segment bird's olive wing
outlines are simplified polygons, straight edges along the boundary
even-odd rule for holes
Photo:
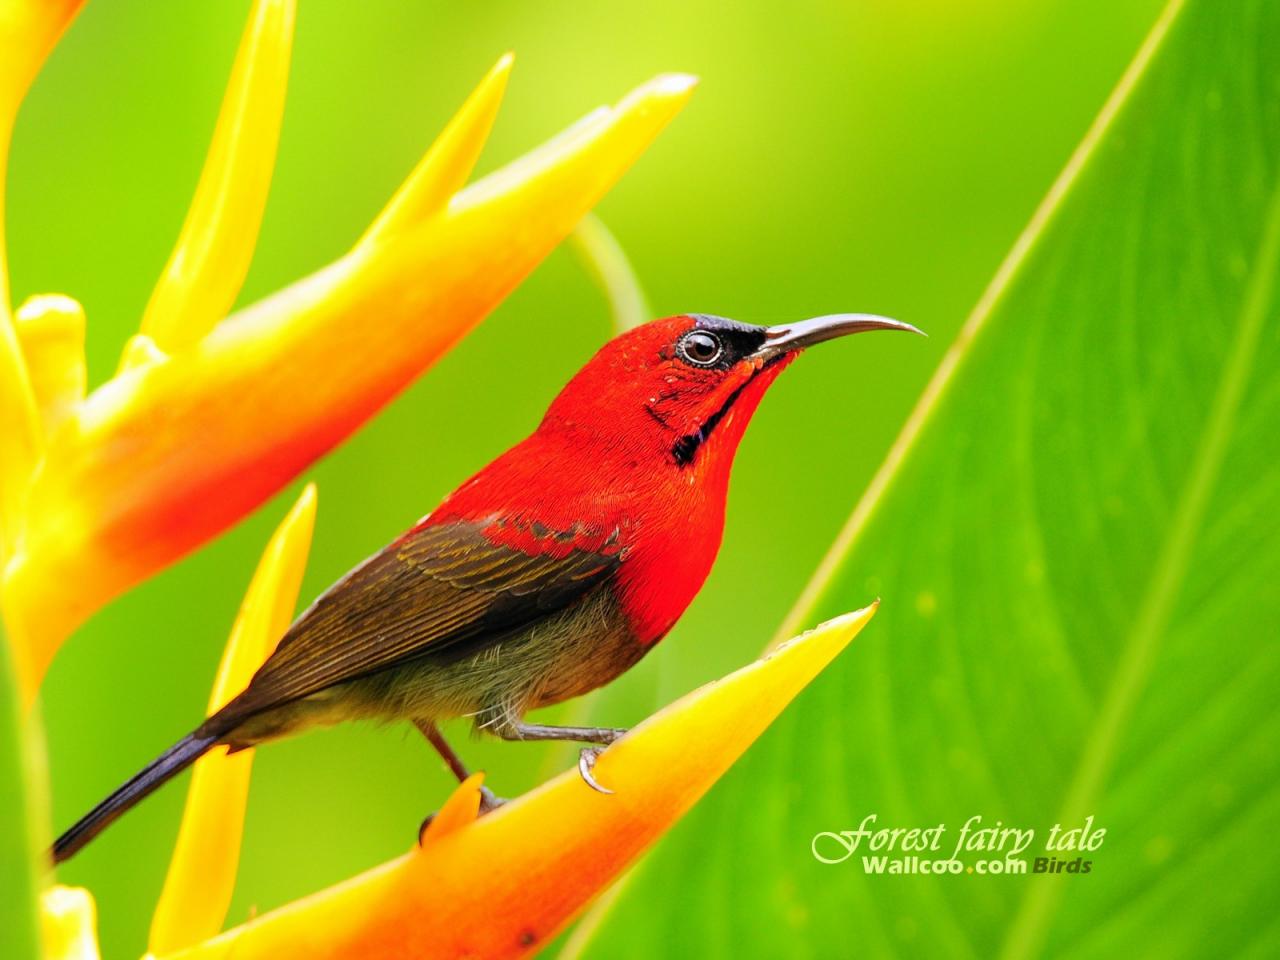
[[[417,658],[450,659],[474,655],[509,632],[576,601],[604,583],[622,562],[616,534],[570,542],[539,527],[524,531],[518,547],[494,543],[479,524],[456,522],[424,526],[377,554],[329,589],[294,624],[243,693],[228,705],[223,720],[245,717],[315,693],[329,687]]]

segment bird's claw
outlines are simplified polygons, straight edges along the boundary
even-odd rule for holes
[[[583,781],[591,788],[603,794],[613,794],[614,791],[603,786],[593,777],[593,771],[597,758],[604,752],[605,746],[590,746],[581,749],[578,767]]]
[[[480,787],[481,799],[479,809],[479,815],[489,813],[508,802],[506,798],[502,798],[495,795],[492,790],[487,787]]]

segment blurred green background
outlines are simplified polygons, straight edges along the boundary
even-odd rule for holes
[[[1111,88],[1157,13],[1155,0],[827,2],[708,4],[435,3],[302,0],[279,161],[256,258],[241,299],[245,304],[325,264],[350,246],[474,84],[505,49],[517,52],[514,79],[479,172],[494,168],[657,72],[686,69],[703,77],[693,102],[598,208],[627,251],[658,314],[700,310],[763,323],[847,309],[888,313],[926,328],[932,339],[861,338],[813,352],[780,382],[760,412],[738,459],[722,558],[703,593],[664,645],[617,685],[607,723],[629,724],[685,690],[751,659],[766,642],[852,507],[958,326]],[[67,291],[87,307],[91,383],[109,375],[177,235],[201,165],[248,3],[92,0],[52,56],[18,118],[8,184],[8,236],[14,303],[37,291]],[[304,594],[308,598],[425,512],[453,486],[533,427],[552,394],[610,333],[608,309],[570,253],[559,251],[478,330],[358,435],[305,475],[320,485],[320,514]],[[43,690],[56,826],[63,827],[199,719],[218,656],[260,550],[297,490],[291,489],[206,549],[104,610],[63,648]],[[343,878],[401,852],[450,782],[412,730],[351,727],[264,748],[258,756],[232,922]],[[88,885],[98,898],[104,955],[140,953],[184,798],[185,779],[149,800],[59,873],[64,882]],[[554,747],[463,742],[465,755],[511,796],[568,762]]]

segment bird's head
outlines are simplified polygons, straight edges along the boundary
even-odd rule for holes
[[[840,314],[766,327],[703,314],[687,314],[656,320],[622,334],[603,346],[557,396],[538,430],[565,434],[602,455],[614,454],[650,462],[652,457],[679,470],[700,473],[722,463],[725,470],[760,399],[784,367],[805,347],[849,334],[875,330],[920,331],[906,323],[872,315]]]

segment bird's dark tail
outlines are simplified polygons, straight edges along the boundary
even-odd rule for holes
[[[125,812],[191,764],[218,742],[218,735],[203,732],[203,728],[178,741],[95,807],[56,840],[51,851],[54,863],[60,863],[70,858]]]

